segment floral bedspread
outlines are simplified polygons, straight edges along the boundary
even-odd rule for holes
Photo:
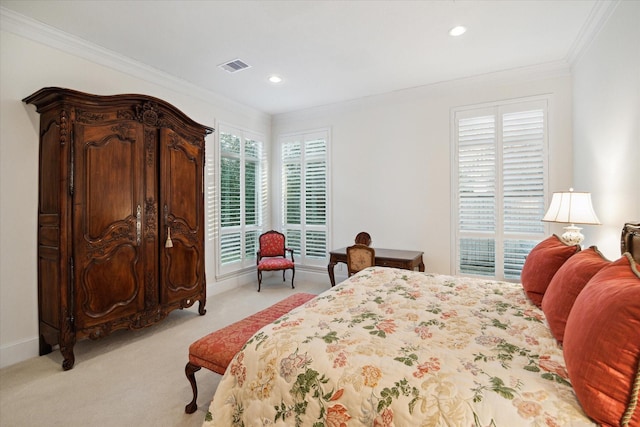
[[[209,426],[483,426],[573,426],[595,425],[584,414],[568,381],[561,350],[548,329],[542,311],[528,301],[520,284],[421,273],[389,268],[374,267],[364,270],[264,328],[254,335],[229,366],[217,389],[204,425]]]

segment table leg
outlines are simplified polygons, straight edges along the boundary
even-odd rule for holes
[[[328,265],[328,272],[332,288],[333,287],[335,286],[334,266],[335,268],[336,262],[333,260],[332,259]]]

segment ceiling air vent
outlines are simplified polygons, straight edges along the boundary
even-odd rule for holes
[[[226,71],[230,73],[234,73],[245,69],[250,67],[250,65],[246,64],[246,63],[239,59],[235,59],[235,60],[219,65],[219,67]]]

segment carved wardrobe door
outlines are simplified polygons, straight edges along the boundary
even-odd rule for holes
[[[160,204],[163,208],[163,242],[160,263],[162,285],[160,286],[162,304],[171,304],[184,301],[190,305],[189,300],[198,299],[204,288],[204,256],[203,247],[199,242],[204,241],[204,203],[203,199],[204,185],[203,167],[204,147],[201,139],[191,138],[187,135],[182,135],[170,129],[164,128],[160,131],[159,153],[161,158],[160,177],[161,197]],[[200,304],[200,314],[204,314],[204,307]]]
[[[131,316],[144,309],[144,253],[141,249],[141,238],[143,219],[143,178],[144,142],[142,125],[133,121],[95,125],[75,124],[73,148],[74,187],[73,210],[74,283],[75,326],[77,330],[85,330],[104,323],[107,329],[111,329],[109,323],[123,317]],[[94,338],[103,334],[102,329],[98,328],[88,333]]]

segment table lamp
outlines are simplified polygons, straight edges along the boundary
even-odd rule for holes
[[[584,239],[584,235],[579,231],[582,229],[574,224],[588,224],[597,225],[601,224],[594,211],[591,200],[591,194],[584,192],[574,192],[572,187],[568,192],[554,192],[550,206],[542,220],[546,222],[565,223],[571,224],[563,228],[566,232],[562,234],[561,240],[568,245],[579,245]]]

